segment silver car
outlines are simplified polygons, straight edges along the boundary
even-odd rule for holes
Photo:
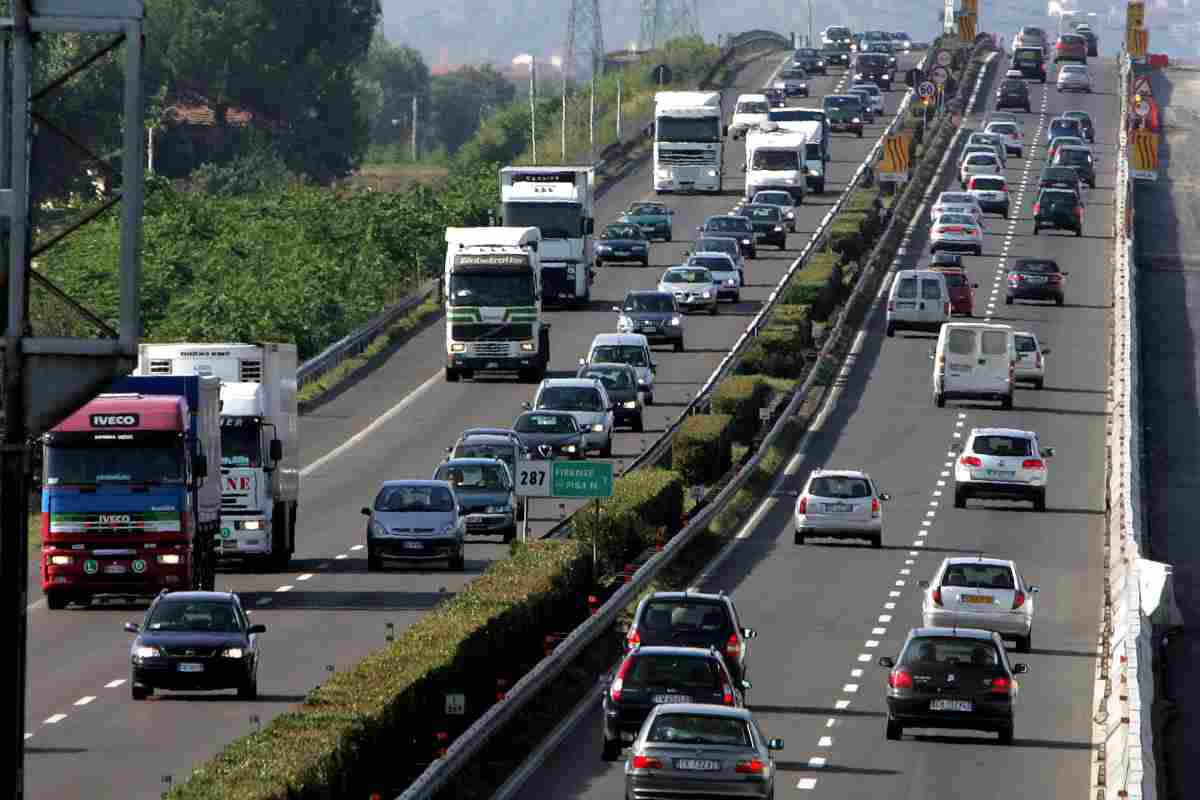
[[[712,315],[718,314],[718,292],[712,274],[708,269],[683,266],[666,270],[661,277],[658,286],[658,291],[673,294],[680,310],[706,310]]]
[[[1092,89],[1092,82],[1090,74],[1086,66],[1081,64],[1063,64],[1059,70],[1057,81],[1057,88],[1058,92],[1069,91],[1078,91],[1090,93]]]
[[[598,379],[556,378],[543,380],[539,386],[533,402],[523,404],[527,410],[563,411],[571,414],[584,432],[584,451],[599,451],[601,457],[612,457],[612,432],[614,421],[613,405],[602,383]]]
[[[732,259],[726,253],[716,252],[697,252],[690,256],[686,265],[690,267],[703,267],[710,271],[717,289],[718,300],[729,299],[734,302],[740,302],[741,275]]]
[[[767,800],[775,796],[776,767],[773,752],[784,749],[783,739],[767,739],[749,709],[702,704],[669,704],[655,705],[631,746],[631,754],[625,765],[625,800],[656,800],[667,797],[708,798],[753,798]]]
[[[450,569],[461,571],[465,565],[465,515],[460,512],[459,501],[451,484],[444,480],[391,480],[383,483],[371,507],[362,508],[362,514],[368,517],[366,534],[367,544],[368,572],[381,570],[385,560],[408,561],[427,561],[446,560]]]
[[[952,557],[944,559],[932,581],[921,581],[919,585],[925,590],[922,611],[924,627],[967,628],[987,630],[1015,640],[1017,652],[1028,653],[1031,648],[1034,613],[1034,596],[1040,591],[1039,587],[1027,583],[1013,561],[978,556],[974,557]]]
[[[797,500],[794,513],[795,533],[795,544],[802,545],[809,538],[849,538],[869,540],[875,548],[881,547],[883,528],[882,502],[890,501],[890,494],[880,492],[868,474],[858,470],[829,470],[819,469],[813,471]]]
[[[781,190],[762,190],[755,193],[749,204],[755,204],[772,205],[778,207],[789,232],[794,233],[796,229],[796,200],[789,192]],[[736,250],[736,241],[734,244]]]

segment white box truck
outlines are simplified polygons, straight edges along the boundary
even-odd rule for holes
[[[221,526],[217,551],[218,559],[237,558],[263,560],[276,569],[285,568],[294,554],[300,483],[297,387],[297,351],[295,345],[282,343],[165,343],[140,345],[137,375],[212,375],[221,379]]]
[[[655,94],[655,119],[653,153],[654,164],[653,187],[656,193],[671,192],[721,192],[723,168],[723,144],[727,129],[722,126],[721,93],[714,91],[662,91]]]
[[[593,234],[594,230],[594,171],[592,167],[572,166],[542,168],[508,166],[500,169],[500,186],[503,226],[514,228],[538,227],[542,236],[540,248],[542,300],[545,304],[584,306],[590,301],[590,287],[594,280]]]

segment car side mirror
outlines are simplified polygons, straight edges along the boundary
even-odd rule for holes
[[[464,515],[466,514],[466,510],[465,506],[461,505],[460,505],[458,506],[457,507],[457,513],[460,515]]]
[[[894,668],[895,662],[892,657],[883,656],[878,659],[878,665],[882,667],[889,668]]]
[[[586,360],[583,356],[578,359],[578,364],[583,367],[586,363]]]
[[[361,515],[370,516],[372,512],[369,507],[362,507],[360,510]]]
[[[728,125],[724,125],[722,128],[722,138],[724,138],[728,136]]]
[[[972,288],[974,288],[976,289],[980,287],[980,283],[976,282],[972,284]]]
[[[741,172],[747,172],[748,170],[747,166],[743,163],[741,167]]]
[[[773,738],[768,740],[767,745],[768,749],[774,751],[780,751],[784,749],[784,740],[780,738]]]
[[[887,492],[882,492],[878,495],[880,500],[886,502],[892,500],[892,495]]]
[[[1044,456],[1048,457],[1054,457],[1056,451],[1054,447],[1047,447],[1042,450]]]
[[[283,448],[282,441],[278,439],[272,439],[269,446],[269,452],[270,460],[274,462],[278,462],[282,460],[283,456]]]
[[[1031,585],[1028,587],[1030,594],[1036,594],[1040,593],[1040,587],[1036,585]]]
[[[1052,351],[1048,348],[1043,348],[1041,351],[1043,355],[1047,355],[1051,353]]]
[[[749,627],[742,628],[742,634],[744,638],[748,640],[755,639],[757,635],[757,631],[753,628]]]
[[[618,306],[612,306],[612,311],[620,313],[622,309]]]
[[[521,407],[526,410],[531,410],[532,406],[530,402],[528,401],[524,401],[521,403]]]
[[[674,216],[676,212],[673,208],[667,208],[666,212],[668,216]]]
[[[207,478],[208,474],[208,468],[207,459],[204,454],[195,454],[192,459],[192,472],[194,477],[201,479]]]
[[[935,356],[934,350],[932,347],[928,349],[927,355],[929,360],[934,360]]]
[[[752,688],[752,684],[749,680],[743,679],[741,682],[741,687],[745,690],[749,690]]]
[[[1013,674],[1027,674],[1029,671],[1029,666],[1025,663],[1017,663],[1013,665]]]
[[[124,631],[131,633],[136,634],[140,633],[140,627],[136,624],[132,622],[125,622],[123,626]]]
[[[453,452],[453,448],[450,446],[448,446],[444,448],[444,450],[447,454],[451,454]]]
[[[247,634],[260,634],[266,632],[266,626],[263,624],[251,624],[247,629]]]

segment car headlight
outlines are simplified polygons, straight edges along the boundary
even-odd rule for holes
[[[388,535],[385,527],[375,522],[373,522],[370,527],[370,532],[372,536],[380,537]]]
[[[813,168],[808,171],[809,175],[814,176],[820,176],[820,170]],[[789,218],[794,215],[789,214]]]
[[[244,530],[262,530],[264,527],[262,520],[246,520],[237,523],[237,527]]]
[[[656,172],[656,176],[660,178],[670,178],[672,175],[670,168],[659,168]]]
[[[461,353],[465,351],[465,344],[461,343],[452,343],[450,347],[451,352],[457,353]]]
[[[710,169],[708,170],[707,171],[707,176],[710,177],[716,177],[717,173],[715,169]]]
[[[573,453],[577,451],[576,445],[572,444],[567,444],[562,448],[564,452]]]
[[[705,291],[701,293],[703,298],[707,299],[711,297],[711,293],[709,291]]]
[[[795,214],[793,214],[795,213],[790,211],[785,214],[787,219],[794,219]]]
[[[242,647],[228,647],[223,650],[221,655],[226,658],[237,659],[243,658],[245,653]]]
[[[773,230],[776,232],[780,232],[783,230],[782,226],[776,225]]]
[[[591,426],[591,430],[594,432],[600,433],[604,431],[604,425],[601,423],[596,423]]]
[[[851,120],[853,124],[857,124],[861,122],[861,120],[859,117],[855,117]]]
[[[819,67],[825,66],[824,61],[818,61],[817,64],[818,68]]]
[[[598,253],[605,253],[611,251],[611,246],[607,245],[597,245],[594,250]]]
[[[637,406],[636,400],[623,401],[623,408],[628,409],[635,409]]]
[[[795,179],[791,178],[786,178],[784,182],[790,185],[795,183]]]
[[[734,286],[736,282],[732,279],[726,279],[725,284],[728,286]]]
[[[748,245],[752,242],[747,238],[745,238],[740,241],[744,245]]]
[[[682,323],[679,317],[673,317],[670,322],[671,326],[678,326]]]
[[[628,316],[622,315],[619,316],[617,321],[618,327],[631,327],[633,324],[632,320]]]
[[[134,648],[134,656],[139,659],[157,658],[162,656],[162,652],[159,647],[142,645]]]
[[[524,352],[533,352],[535,348],[534,342],[520,342],[520,350]]]

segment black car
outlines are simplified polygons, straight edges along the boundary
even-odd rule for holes
[[[597,268],[606,262],[635,262],[645,266],[649,266],[649,241],[637,225],[621,223],[607,225],[594,242],[594,258]]]
[[[808,74],[803,68],[791,67],[782,70],[779,74],[775,86],[782,80],[784,92],[787,97],[809,97]]]
[[[1005,79],[997,92],[996,109],[1017,108],[1022,109],[1027,113],[1031,113],[1031,100],[1028,85],[1024,80],[1014,79]]]
[[[563,459],[582,459],[586,456],[583,439],[584,433],[579,427],[573,415],[568,412],[550,411],[528,411],[519,415],[514,422],[513,428],[521,440],[522,446],[528,450],[531,458],[544,460]]]
[[[757,256],[755,232],[750,220],[743,216],[726,214],[710,216],[697,230],[699,235],[724,236],[736,238],[743,255],[753,258]]]
[[[787,231],[786,222],[778,206],[762,203],[751,203],[742,206],[740,213],[750,219],[757,242],[761,244],[773,244],[781,250],[786,249],[787,243]]]
[[[931,255],[929,264],[931,268],[937,266],[962,268],[964,266],[961,254],[943,251],[940,251]]]
[[[886,62],[891,68],[895,68],[897,64],[897,58],[894,54],[894,48],[890,41],[886,41],[876,40],[869,43],[859,51],[864,54],[871,54],[882,55]]]
[[[767,98],[770,108],[777,108],[786,107],[786,93],[784,89],[775,86],[766,87],[761,90],[763,95]]]
[[[827,74],[827,69],[825,61],[820,51],[814,48],[799,48],[794,52],[792,60],[792,65],[805,70],[809,73],[814,73],[823,75]]]
[[[132,678],[130,683],[132,700],[145,700],[157,689],[174,690],[206,690],[236,689],[239,698],[250,699],[256,698],[259,657],[257,635],[266,631],[264,624],[251,624],[236,595],[232,593],[200,591],[169,592],[165,590],[152,601],[141,626],[131,622],[126,622],[123,629],[136,635],[131,647]]]
[[[1045,84],[1047,76],[1044,53],[1041,47],[1017,47],[1014,52],[1012,60],[1012,68],[1017,69],[1023,77],[1037,80],[1041,83]]]
[[[1041,173],[1039,180],[1039,188],[1056,188],[1069,189],[1082,196],[1084,184],[1078,172],[1075,168],[1067,166],[1055,166],[1051,165],[1044,168]]]
[[[642,398],[638,388],[637,372],[631,365],[623,363],[592,363],[582,367],[578,370],[576,378],[595,378],[602,382],[614,406],[614,427],[628,427],[637,434],[644,431]]]
[[[1081,132],[1081,138],[1088,142],[1094,142],[1095,138],[1095,130],[1093,120],[1087,112],[1078,110],[1074,111],[1067,111],[1062,114],[1062,118],[1078,120]]]
[[[878,664],[891,670],[888,677],[886,739],[900,740],[906,727],[995,731],[1001,744],[1012,744],[1014,735],[1014,706],[1018,688],[1015,676],[1028,673],[1028,666],[1023,663],[1010,664],[1002,639],[994,632],[965,628],[918,628],[910,631],[898,658],[880,657]]]
[[[1047,142],[1052,142],[1054,138],[1062,136],[1075,136],[1083,139],[1083,131],[1082,124],[1078,119],[1061,116],[1052,119],[1048,125],[1047,138]]]
[[[1049,228],[1056,230],[1070,230],[1075,232],[1076,236],[1082,236],[1084,220],[1084,206],[1075,192],[1063,189],[1041,189],[1037,200],[1034,205],[1034,226],[1033,231],[1036,236],[1042,229]]]
[[[725,663],[731,675],[738,684],[747,677],[748,641],[756,637],[755,629],[742,627],[731,597],[724,593],[683,592],[656,592],[643,599],[638,605],[633,622],[626,635],[626,645],[629,650],[639,647],[667,645],[708,648],[713,647],[724,656]]]
[[[844,131],[856,134],[859,139],[863,137],[865,112],[861,99],[852,95],[827,95],[823,100],[822,107],[827,116],[831,131]]]
[[[844,42],[824,44],[821,50],[821,54],[827,66],[839,66],[848,68],[850,64],[852,54],[849,44]]]
[[[704,648],[677,646],[643,646],[634,649],[627,655],[610,679],[609,686],[603,697],[602,734],[602,760],[615,761],[626,744],[632,742],[652,708],[663,703],[698,703],[736,707],[744,707],[743,690],[751,687],[746,680],[736,685],[719,651],[714,648]]]
[[[1089,58],[1098,56],[1098,36],[1095,31],[1089,28],[1077,28],[1076,33],[1087,41],[1087,49]]]
[[[618,320],[618,332],[638,333],[644,336],[650,344],[662,343],[671,344],[675,352],[684,352],[684,321],[673,294],[652,290],[635,290],[627,293],[622,304],[611,309],[621,315]]]
[[[1069,273],[1063,272],[1055,260],[1039,258],[1020,258],[1007,270],[1007,283],[1006,304],[1010,305],[1016,300],[1022,299],[1041,300],[1052,300],[1058,305],[1063,305],[1065,298],[1065,278]]]
[[[1063,145],[1056,150],[1052,166],[1064,166],[1074,168],[1079,174],[1081,180],[1091,188],[1095,188],[1096,180],[1094,158],[1090,149],[1086,147],[1074,145]]]
[[[893,77],[893,65],[886,54],[874,52],[866,52],[858,55],[855,65],[855,80],[874,82],[884,91],[890,91]]]

